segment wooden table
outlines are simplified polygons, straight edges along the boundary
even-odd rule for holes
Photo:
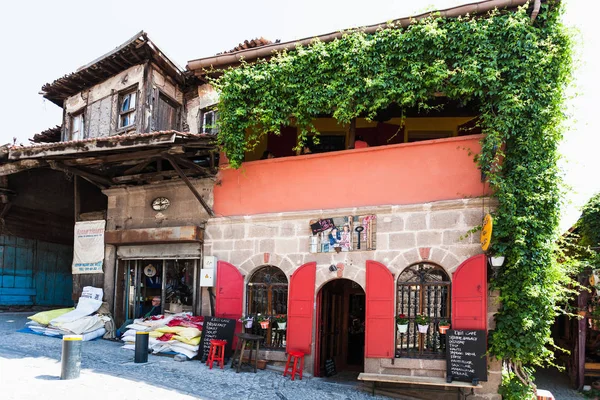
[[[248,365],[252,366],[252,357],[255,345],[254,370],[254,372],[257,373],[257,366],[259,346],[260,341],[264,339],[263,336],[250,334],[246,333],[235,333],[238,339],[236,348],[233,357],[232,356],[231,368],[233,368],[237,359],[237,365],[236,372],[239,372],[241,367],[243,363],[242,360],[244,355],[244,351],[247,343],[251,343],[249,355],[248,360]]]

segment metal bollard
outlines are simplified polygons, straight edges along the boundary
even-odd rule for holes
[[[78,378],[80,374],[81,361],[82,335],[63,335],[61,362],[61,380],[66,380]]]
[[[135,354],[134,363],[146,363],[148,360],[148,352],[149,336],[149,332],[140,332],[136,332],[135,349]]]

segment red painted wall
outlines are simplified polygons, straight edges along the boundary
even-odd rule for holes
[[[481,174],[472,158],[479,152],[481,135],[474,136],[460,137],[309,155],[270,159],[244,163],[239,170],[225,169],[220,172],[220,183],[214,188],[214,210],[217,215],[225,216],[320,209],[329,209],[375,205],[402,204],[412,204],[477,196],[487,193],[487,189],[481,182]]]

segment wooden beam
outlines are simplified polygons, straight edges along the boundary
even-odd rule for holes
[[[42,160],[31,160],[28,159],[19,161],[7,163],[0,166],[0,176],[10,175],[16,173],[30,169],[43,167],[47,166],[46,161]]]
[[[176,171],[170,170],[168,171],[154,172],[120,176],[112,178],[112,182],[118,184],[125,183],[133,181],[141,181],[156,180],[156,178],[170,178],[178,176],[178,172]],[[187,173],[194,173],[194,171],[190,170],[186,170]]]
[[[187,177],[184,172],[177,164],[176,160],[172,155],[168,154],[163,154],[163,157],[168,160],[179,175],[181,179],[185,182],[188,187],[207,212],[211,218],[215,216],[215,215],[212,209],[208,205],[196,189],[191,183]]]
[[[108,187],[112,185],[112,181],[105,177],[97,175],[84,171],[71,167],[65,165],[59,162],[53,160],[49,160],[48,163],[52,169],[62,171],[66,173],[70,173],[74,175],[79,176],[87,180],[91,183],[97,186],[102,189],[106,189]]]
[[[151,150],[148,150],[130,153],[122,153],[104,156],[89,157],[69,159],[64,159],[64,165],[75,166],[101,164],[113,163],[123,161],[130,161],[138,159],[142,160],[148,158],[155,156],[159,156],[165,149],[155,149]]]
[[[153,157],[152,159],[146,160],[136,165],[135,166],[124,171],[124,175],[128,175],[137,174],[139,173],[151,163],[155,160]]]
[[[185,167],[197,170],[200,173],[206,175],[210,175],[210,173],[209,169],[203,167],[198,165],[195,163],[187,159],[177,156],[173,156],[172,158],[179,164]]]

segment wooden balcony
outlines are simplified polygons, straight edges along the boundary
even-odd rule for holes
[[[480,196],[489,193],[487,186],[481,182],[481,173],[474,161],[474,155],[480,152],[481,135],[467,136],[350,150],[247,162],[238,170],[224,168],[219,174],[220,181],[214,188],[214,210],[217,215],[225,216],[369,206],[413,204]]]

